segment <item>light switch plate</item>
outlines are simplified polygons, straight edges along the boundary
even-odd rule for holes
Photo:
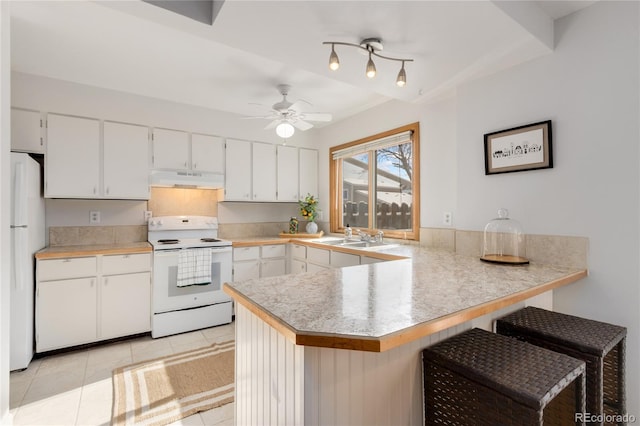
[[[152,217],[152,211],[144,211],[144,219],[147,223]]]

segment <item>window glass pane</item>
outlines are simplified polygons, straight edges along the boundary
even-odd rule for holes
[[[369,153],[364,153],[342,159],[343,226],[350,225],[350,227],[368,227],[369,181]]]
[[[412,194],[412,143],[406,143],[376,151],[376,174],[375,178],[376,186],[375,190],[376,198],[374,228],[394,230],[410,230],[412,226],[413,199]]]

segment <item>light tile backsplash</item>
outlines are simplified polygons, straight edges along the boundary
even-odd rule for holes
[[[118,244],[147,241],[147,225],[126,225],[124,226],[79,226],[49,227],[49,246],[89,245]]]
[[[159,216],[173,216],[184,215],[207,216],[218,216],[218,200],[221,198],[219,189],[175,188],[153,187],[152,186],[148,203],[148,208],[154,217]]]
[[[580,268],[588,268],[589,239],[585,237],[537,235],[526,235],[525,257],[534,262],[555,265]],[[420,246],[448,249],[464,255],[480,257],[482,252],[483,236],[483,231],[469,231],[444,228],[420,228]]]

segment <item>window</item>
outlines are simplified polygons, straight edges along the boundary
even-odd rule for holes
[[[419,123],[415,123],[356,141],[330,148],[330,223],[332,232],[343,232],[346,225],[366,231],[383,230],[387,237],[419,240]]]

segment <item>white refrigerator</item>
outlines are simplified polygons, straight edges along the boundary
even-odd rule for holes
[[[40,164],[27,154],[11,152],[11,269],[10,360],[10,371],[19,370],[27,368],[34,355],[34,304],[35,282],[34,276],[35,266],[34,253],[45,246],[45,210],[41,187]]]

